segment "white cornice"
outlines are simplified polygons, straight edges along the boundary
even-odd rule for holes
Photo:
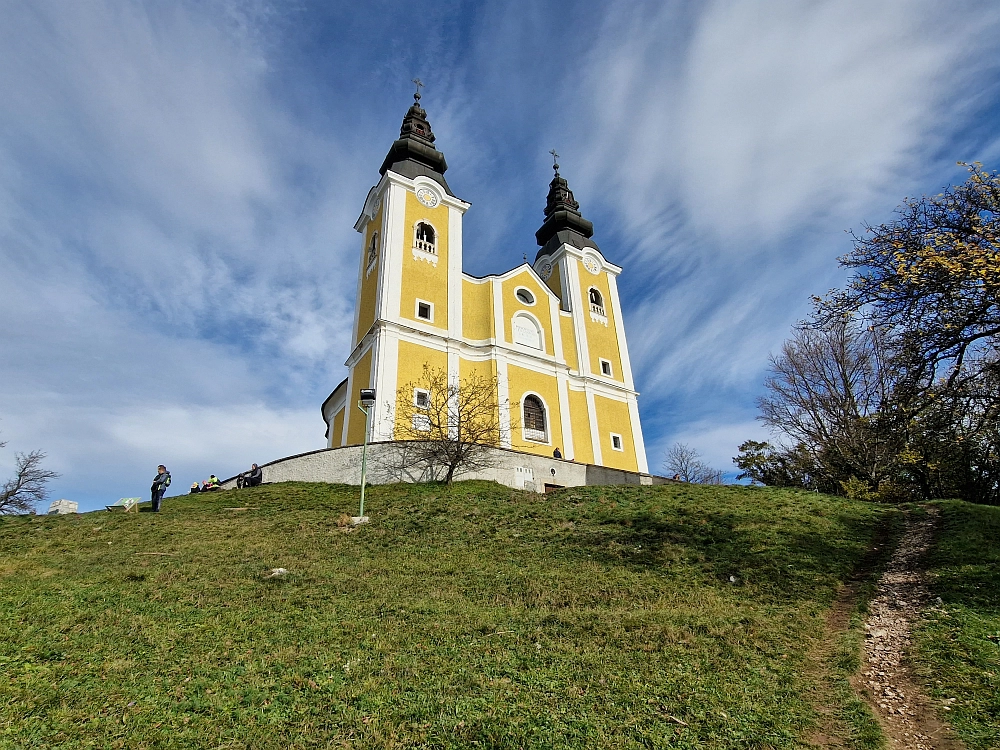
[[[592,255],[597,257],[601,265],[601,270],[610,272],[617,276],[622,272],[623,268],[616,265],[607,260],[598,249],[591,247],[581,249],[569,244],[564,243],[553,252],[539,257],[535,260],[535,265],[541,265],[546,259],[553,264],[563,255],[572,256],[582,262],[586,255]]]
[[[383,321],[377,322],[355,349],[345,364],[350,368],[365,354],[375,341],[377,330],[381,328],[393,331],[402,341],[428,347],[442,352],[457,351],[462,358],[471,361],[488,361],[499,356],[504,358],[508,363],[546,375],[565,375],[570,390],[579,391],[589,389],[603,396],[617,400],[624,400],[630,395],[636,398],[638,392],[619,382],[576,373],[567,365],[548,354],[537,354],[526,347],[518,347],[490,341],[473,343],[453,338],[431,330],[423,330],[413,325]]]
[[[454,196],[449,195],[445,193],[440,183],[428,177],[419,176],[412,180],[395,172],[388,170],[383,177],[383,181],[387,180],[395,184],[401,185],[411,191],[415,191],[417,187],[424,185],[436,189],[436,192],[441,193],[441,203],[446,206],[454,208],[464,213],[471,207],[471,203],[462,200]]]

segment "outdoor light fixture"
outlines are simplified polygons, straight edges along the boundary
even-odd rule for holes
[[[375,405],[376,399],[376,392],[374,388],[360,389],[358,408],[365,414],[366,418],[361,469],[361,480],[360,503],[359,514],[356,520],[356,524],[366,523],[368,519],[364,516],[365,486],[366,488],[366,462],[367,446],[369,441],[370,425],[370,409]]]

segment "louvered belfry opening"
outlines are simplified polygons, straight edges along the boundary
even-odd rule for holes
[[[523,407],[524,433],[526,438],[531,440],[542,441],[546,441],[546,430],[545,409],[541,402],[536,396],[529,395],[524,398]]]

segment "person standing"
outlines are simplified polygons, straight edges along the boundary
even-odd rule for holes
[[[160,503],[167,488],[171,482],[171,476],[164,465],[160,465],[156,468],[158,472],[151,486],[151,499],[153,512],[159,512],[160,507]]]

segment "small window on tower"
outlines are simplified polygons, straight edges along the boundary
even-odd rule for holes
[[[418,250],[432,254],[436,254],[436,234],[434,228],[429,224],[425,222],[418,222],[415,228],[415,232],[414,247]]]
[[[378,253],[378,232],[373,232],[369,244],[366,263],[369,267],[375,263]]]
[[[417,408],[426,409],[429,407],[429,391],[421,389],[415,389],[414,396],[414,403]]]
[[[611,377],[613,373],[611,362],[607,360],[602,358],[600,361],[601,373],[605,376]]]
[[[428,302],[417,300],[416,307],[416,317],[421,320],[432,321],[433,319],[433,305]]]
[[[616,451],[623,451],[623,447],[622,436],[618,434],[612,433],[611,436],[612,448]]]

